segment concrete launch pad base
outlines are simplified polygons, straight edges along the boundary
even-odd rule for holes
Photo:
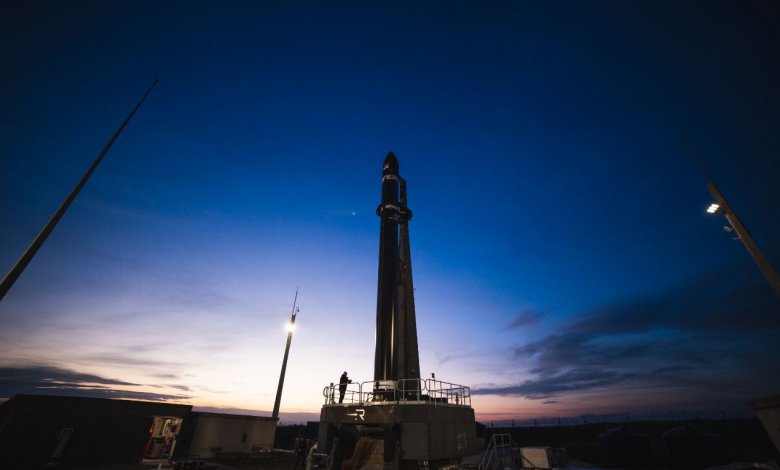
[[[426,401],[406,402],[372,402],[361,404],[333,404],[322,406],[318,442],[319,451],[328,453],[329,469],[383,468],[388,469],[428,468],[432,470],[458,462],[461,458],[479,451],[476,435],[474,412],[470,406],[436,403]]]

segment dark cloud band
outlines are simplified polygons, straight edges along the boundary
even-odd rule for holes
[[[188,395],[175,394],[153,393],[129,390],[125,387],[136,387],[142,384],[127,382],[50,366],[32,366],[30,367],[10,367],[0,368],[0,397],[7,398],[17,394],[32,394],[65,395],[106,398],[142,399],[159,401],[189,399]],[[184,391],[189,391],[186,386],[172,386]]]
[[[598,390],[618,400],[647,391],[667,390],[668,401],[689,402],[697,397],[709,397],[725,404],[741,404],[747,399],[780,388],[780,378],[772,372],[780,366],[775,344],[780,329],[780,302],[767,285],[743,281],[756,278],[745,274],[746,267],[729,270],[727,275],[707,275],[666,291],[619,301],[583,312],[572,317],[554,333],[535,341],[516,346],[510,355],[531,378],[515,384],[474,387],[472,394],[516,396],[547,401],[567,395],[572,399],[578,393]],[[513,328],[526,324],[539,317],[533,312],[522,312],[511,321]]]

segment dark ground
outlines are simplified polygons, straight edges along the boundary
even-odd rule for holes
[[[651,421],[625,423],[623,430],[611,438],[599,438],[604,431],[622,426],[616,423],[596,423],[568,426],[497,427],[487,428],[478,424],[478,435],[484,438],[487,445],[493,433],[510,433],[517,446],[545,446],[566,448],[569,458],[606,468],[647,469],[683,469],[690,470],[737,462],[766,462],[772,460],[780,463],[780,455],[758,419],[726,419],[721,420]],[[296,437],[316,439],[316,429],[302,425],[280,426],[277,431],[277,448],[292,450]],[[273,461],[225,461],[224,463],[243,469],[292,469],[293,456],[279,456]],[[666,431],[680,427],[687,428],[675,439],[662,437]]]
[[[593,465],[609,468],[654,469],[697,469],[737,462],[766,462],[772,460],[780,462],[780,457],[764,428],[757,419],[728,419],[724,420],[653,421],[626,423],[623,429],[611,438],[599,438],[600,433],[621,426],[615,423],[596,423],[572,426],[483,428],[486,444],[493,433],[509,433],[518,446],[548,446],[565,448],[570,457]],[[674,438],[664,439],[663,435],[668,430],[682,426],[688,428]],[[694,427],[702,432],[690,431]]]
[[[614,423],[597,423],[569,426],[496,427],[486,428],[478,424],[478,433],[488,443],[493,433],[510,433],[517,446],[545,446],[566,448],[570,458],[604,468],[647,469],[695,469],[737,462],[766,462],[772,460],[780,462],[780,457],[763,427],[757,419],[728,419],[722,420],[658,421],[634,422],[624,424],[629,431],[617,434],[617,438],[611,439],[598,438],[603,432],[621,425]],[[217,460],[216,463],[243,470],[293,470],[296,456],[290,452],[271,455]],[[292,450],[296,438],[312,438],[313,429],[304,425],[279,426],[277,430],[277,449]],[[687,435],[678,443],[662,438],[665,431],[681,426],[698,429],[703,432],[695,436]],[[130,467],[106,467],[92,470],[150,470],[149,466]],[[302,462],[298,469],[305,468]]]
[[[290,453],[284,453],[271,456],[259,456],[247,457],[236,459],[211,459],[198,470],[293,470],[296,458]],[[156,470],[159,464],[118,464],[90,467],[84,467],[80,470]],[[162,470],[171,470],[175,468],[168,464],[162,464]],[[305,463],[298,466],[298,470],[303,470],[305,467]]]

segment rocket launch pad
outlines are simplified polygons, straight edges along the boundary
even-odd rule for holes
[[[470,388],[434,379],[421,379],[420,372],[408,223],[413,214],[407,205],[406,182],[400,175],[398,161],[391,151],[383,163],[381,202],[376,212],[380,219],[380,230],[374,380],[340,386],[332,384],[322,389],[325,402],[321,411],[318,448],[328,454],[328,469],[436,469],[457,464],[462,457],[473,454],[478,450]]]

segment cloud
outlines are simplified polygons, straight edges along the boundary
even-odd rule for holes
[[[436,356],[440,366],[441,365],[445,364],[455,359],[460,359],[470,357],[470,354],[466,352],[462,352],[451,354],[442,354],[436,351]]]
[[[561,393],[616,384],[634,379],[636,374],[622,374],[611,371],[592,368],[581,370],[570,370],[554,376],[546,377],[540,380],[529,380],[519,385],[493,388],[484,388],[472,390],[473,395],[517,395],[532,399],[545,399],[553,397]]]
[[[573,322],[567,326],[565,330],[586,333],[617,334],[643,332],[663,327],[688,332],[745,332],[780,328],[780,307],[770,288],[764,283],[743,283],[739,279],[755,277],[745,272],[747,268],[735,268],[729,271],[729,276],[710,274],[663,292],[630,299],[625,299],[583,313]]]
[[[756,278],[739,269],[732,269],[725,275],[709,274],[668,290],[614,302],[581,312],[569,318],[556,332],[538,340],[517,345],[511,351],[509,367],[521,370],[528,378],[514,383],[474,387],[472,394],[515,396],[548,401],[598,391],[618,400],[626,398],[627,394],[659,390],[668,390],[668,399],[715,396],[723,402],[742,403],[751,396],[770,392],[780,387],[780,380],[772,371],[780,367],[775,351],[776,338],[780,331],[780,303],[768,285],[743,281]],[[511,324],[518,326],[534,318],[533,313],[521,312]]]
[[[8,398],[17,394],[33,394],[64,395],[109,398],[140,399],[157,401],[189,399],[189,395],[154,393],[126,389],[126,387],[138,387],[142,385],[50,366],[31,366],[29,367],[8,367],[0,368],[0,397]],[[179,386],[171,386],[186,391],[187,387]]]
[[[129,365],[151,367],[172,367],[181,366],[181,364],[168,361],[164,361],[140,357],[133,357],[126,353],[121,352],[117,353],[106,352],[106,353],[83,356],[84,361],[96,364],[123,365]]]
[[[162,379],[177,379],[178,377],[177,375],[168,373],[158,373],[154,374],[149,374],[150,377]]]
[[[542,312],[538,312],[533,310],[528,309],[524,309],[517,313],[510,322],[505,329],[513,329],[538,323],[542,317]]]
[[[112,385],[127,385],[134,386],[138,384],[112,379],[102,377],[90,374],[86,374],[49,366],[36,366],[25,368],[16,368],[12,367],[0,368],[0,384],[10,383],[14,383],[22,385],[45,384],[57,382],[58,383],[90,383]]]

